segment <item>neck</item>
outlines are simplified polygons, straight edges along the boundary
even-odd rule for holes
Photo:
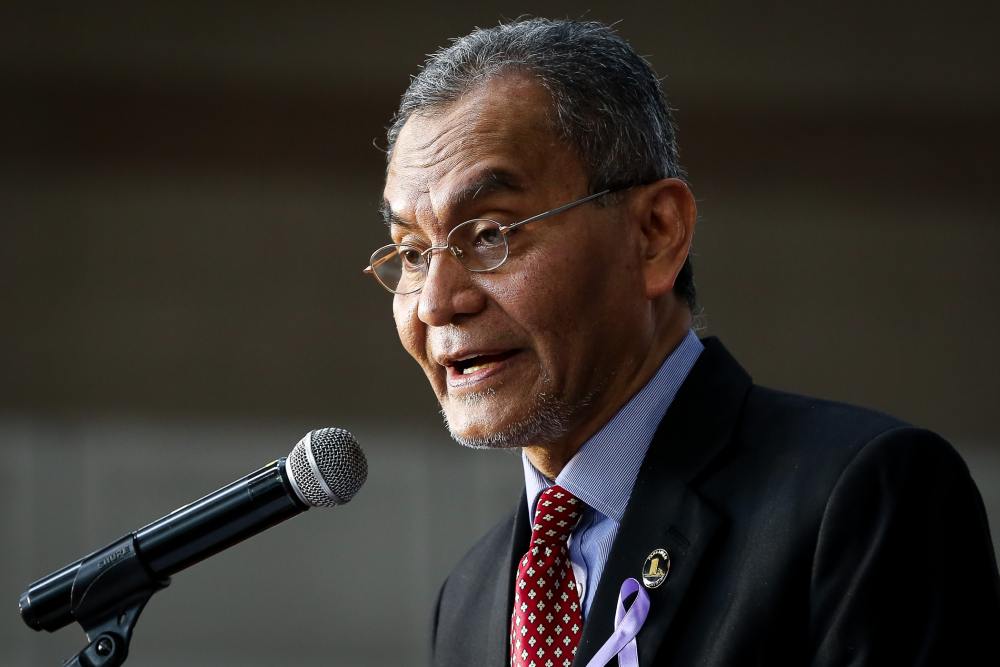
[[[642,362],[626,383],[624,390],[600,404],[593,406],[587,414],[582,416],[581,423],[565,437],[559,441],[542,445],[525,446],[524,451],[532,465],[549,480],[554,480],[569,461],[586,441],[607,424],[614,416],[641,388],[647,384],[665,360],[681,342],[691,327],[693,317],[685,310],[685,316],[674,318],[658,330]]]

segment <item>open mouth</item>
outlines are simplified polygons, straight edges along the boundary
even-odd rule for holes
[[[475,356],[460,360],[456,360],[450,364],[450,368],[459,375],[470,375],[497,365],[516,354],[517,350],[510,350],[502,353]]]

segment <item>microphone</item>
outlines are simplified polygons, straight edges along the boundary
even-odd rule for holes
[[[32,583],[20,597],[19,607],[22,620],[32,629],[53,632],[75,620],[82,621],[114,609],[135,596],[141,587],[163,588],[171,575],[312,507],[329,507],[347,503],[367,479],[367,461],[353,435],[343,429],[325,428],[312,431],[302,438],[288,455],[188,505],[182,507],[111,544]],[[85,598],[91,589],[101,589],[92,601]],[[94,586],[103,576],[104,586]]]

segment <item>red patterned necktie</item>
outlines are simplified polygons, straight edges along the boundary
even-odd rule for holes
[[[550,486],[539,495],[529,549],[519,563],[515,586],[514,606],[511,624],[511,667],[570,667],[580,639],[583,623],[579,592],[568,554],[567,539],[581,518],[584,504],[560,486]]]

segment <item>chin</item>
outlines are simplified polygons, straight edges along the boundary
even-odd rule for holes
[[[533,397],[530,405],[514,414],[496,405],[497,398],[494,392],[488,391],[480,394],[472,394],[464,397],[460,400],[452,399],[442,407],[441,414],[452,438],[463,446],[479,449],[508,449],[534,445],[542,445],[558,441],[568,432],[573,409],[550,394],[539,394]]]

